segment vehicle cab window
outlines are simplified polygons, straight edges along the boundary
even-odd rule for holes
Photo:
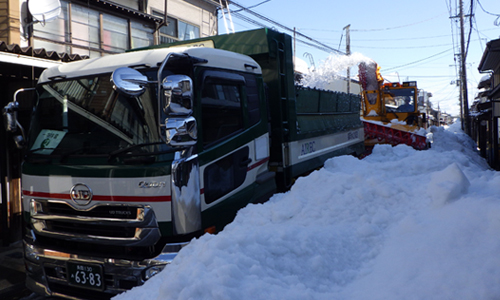
[[[242,96],[245,83],[244,77],[236,74],[217,71],[206,71],[204,78],[201,100],[202,114],[202,137],[204,146],[208,146],[218,141],[223,140],[244,128],[244,119],[242,103]]]

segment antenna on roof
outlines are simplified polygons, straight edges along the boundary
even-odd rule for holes
[[[32,16],[32,22],[28,23],[23,26],[24,30],[24,34],[25,38],[29,38],[30,33],[28,31],[28,27],[36,23],[40,23],[43,27],[47,23],[57,19],[61,12],[61,5],[60,0],[28,0],[28,4],[27,2],[29,12]]]
[[[61,11],[61,5],[59,0],[31,0],[27,2],[29,11],[33,17],[33,21],[36,22],[42,23],[43,26],[46,23],[52,21],[58,17]]]

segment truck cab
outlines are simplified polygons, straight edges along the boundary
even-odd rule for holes
[[[38,98],[27,139],[28,143],[22,177],[23,202],[26,225],[24,238],[29,288],[38,293],[55,296],[93,298],[97,295],[111,296],[141,284],[164,267],[186,243],[207,231],[216,232],[229,222],[239,208],[250,202],[258,202],[274,191],[274,183],[267,166],[269,155],[267,116],[261,70],[258,64],[249,57],[228,51],[206,48],[176,48],[133,52],[69,64],[46,70],[41,76],[37,89]],[[264,190],[259,185],[268,185]]]

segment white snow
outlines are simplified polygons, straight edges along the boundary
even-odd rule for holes
[[[346,71],[348,68],[352,69],[351,77],[356,79],[358,72],[358,64],[361,62],[373,61],[360,53],[354,53],[348,56],[332,55],[328,56],[326,60],[321,62],[320,63],[319,67],[312,72],[305,73],[301,83],[304,86],[312,87],[329,90],[333,90],[329,88],[333,82],[345,76]]]
[[[376,146],[371,155],[361,160],[348,156],[337,157],[327,161],[324,168],[298,180],[289,192],[275,195],[268,203],[257,205],[250,205],[239,211],[236,219],[217,235],[206,234],[181,250],[174,262],[142,286],[114,298],[122,300],[187,299],[301,299],[364,299],[500,299],[500,174],[492,171],[478,154],[472,141],[454,125],[448,129],[432,127],[434,144],[430,150],[417,151],[407,146]]]

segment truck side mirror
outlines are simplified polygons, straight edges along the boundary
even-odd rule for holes
[[[149,83],[148,78],[138,71],[134,69],[126,67],[122,67],[115,70],[112,74],[110,79],[113,85],[113,89],[121,93],[131,97],[136,96],[142,95],[145,91],[145,86]]]
[[[183,75],[170,75],[165,78],[161,84],[160,98],[163,111],[167,116],[165,122],[166,138],[166,142],[169,146],[179,148],[175,153],[175,158],[171,166],[171,185],[172,221],[174,234],[179,235],[184,235],[202,230],[201,212],[200,181],[200,173],[198,156],[195,152],[195,146],[197,142],[197,124],[196,119],[192,116],[193,110],[193,100],[192,81],[190,77]]]
[[[193,102],[192,81],[190,77],[183,75],[170,75],[165,78],[162,83],[163,96],[164,104],[164,111],[167,115],[172,116],[190,116],[193,111]]]
[[[18,127],[17,124],[18,123],[17,118],[17,113],[19,105],[18,102],[10,102],[5,106],[3,110],[4,124],[7,132],[12,132],[10,133],[16,132]]]
[[[193,93],[192,89],[193,85],[190,77],[183,75],[170,75],[165,78],[162,83],[162,92],[163,110],[167,115],[167,119],[165,120],[166,138],[167,144],[174,147],[187,147],[195,145],[197,140],[197,126],[196,119],[191,116],[193,112]]]
[[[13,133],[17,133],[18,129],[20,130],[20,135],[19,133],[14,136],[14,141],[18,149],[23,149],[25,145],[24,129],[19,123],[17,118],[17,114],[19,107],[19,103],[17,100],[17,96],[19,93],[36,90],[36,88],[21,88],[15,92],[13,97],[13,101],[9,103],[4,107],[3,112],[4,124],[7,132]]]
[[[23,133],[22,127],[19,124],[17,119],[18,103],[14,101],[9,103],[5,106],[3,110],[4,124],[7,132],[13,133],[17,133],[18,128],[21,128],[21,133]],[[23,149],[25,145],[25,141],[23,135],[18,134],[13,137],[17,148],[19,149]]]
[[[167,118],[165,123],[166,131],[166,141],[168,145],[175,147],[186,147],[195,145],[197,140],[197,126],[196,119],[192,116],[185,118]]]

